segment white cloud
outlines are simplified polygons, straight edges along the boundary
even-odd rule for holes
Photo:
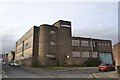
[[[84,36],[89,37],[89,36],[93,37],[108,38],[113,39],[115,43],[115,37],[117,26],[116,24],[118,23],[117,20],[117,9],[118,11],[116,3],[75,3],[76,2],[70,3],[63,3],[65,2],[59,3],[37,3],[36,0],[32,0],[33,2],[32,4],[30,0],[27,2],[29,0],[21,0],[18,1],[16,0],[7,1],[9,0],[3,0],[0,6],[2,9],[1,13],[0,14],[0,22],[1,22],[0,26],[2,31],[3,39],[6,39],[6,35],[10,35],[9,36],[7,41],[2,43],[4,43],[4,48],[3,46],[4,51],[9,49],[6,48],[10,48],[6,45],[11,45],[11,48],[14,48],[15,41],[19,38],[26,32],[34,25],[36,25],[38,26],[45,23],[46,24],[52,24],[58,20],[60,19],[72,21],[72,27],[73,33],[80,36]],[[11,42],[10,44],[7,42]],[[105,32],[108,31],[109,29],[109,32]],[[9,44],[6,44],[7,43]]]

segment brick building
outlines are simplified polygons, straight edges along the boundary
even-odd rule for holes
[[[16,56],[15,60],[19,62],[20,62],[21,65],[26,66],[36,66],[40,65],[45,66],[47,65],[52,66],[63,66],[69,64],[83,64],[84,61],[90,57],[94,57],[99,58],[104,62],[108,63],[112,63],[112,44],[110,40],[93,39],[89,38],[77,37],[72,37],[71,30],[71,23],[70,21],[66,21],[60,20],[53,24],[54,25],[43,24],[38,27],[36,26],[34,26],[24,35],[16,42]]]
[[[15,59],[15,51],[10,51],[7,56],[8,60],[7,58],[8,62],[9,63],[10,63],[14,61]]]
[[[14,61],[15,59],[15,51],[10,51],[10,52],[3,54],[2,55],[3,61],[9,64],[10,63]]]
[[[94,58],[98,58],[104,63],[108,63],[112,64],[113,60],[112,49],[112,45],[111,40],[94,39],[92,38],[76,37],[72,37],[72,47],[73,51],[72,49],[73,53],[73,59],[74,57],[73,61],[75,61],[72,63],[76,64],[80,64],[85,63],[83,62],[89,58],[89,57]]]
[[[2,53],[2,58],[3,60],[1,61],[6,62],[8,62],[8,53],[4,53],[3,55]]]
[[[120,54],[120,42],[116,44],[113,46],[113,54],[116,65],[116,66],[120,66],[120,56],[119,58]]]

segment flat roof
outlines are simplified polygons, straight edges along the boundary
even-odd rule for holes
[[[71,38],[82,39],[90,39],[99,40],[106,41],[110,41],[112,40],[101,39],[93,38],[81,37],[73,37]]]

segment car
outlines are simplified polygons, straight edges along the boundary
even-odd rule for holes
[[[11,61],[10,66],[14,66],[14,63],[12,62]]]
[[[15,68],[16,67],[20,67],[20,64],[16,63],[14,63]]]
[[[99,69],[98,67],[99,71],[114,71],[115,70],[115,66],[111,64],[102,64],[104,63],[100,64]]]
[[[2,62],[3,65],[7,64],[5,63],[7,62]]]

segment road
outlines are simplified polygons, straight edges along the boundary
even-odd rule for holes
[[[40,78],[49,77],[51,76],[47,75],[45,76],[43,73],[41,74],[36,73],[38,72],[34,73],[36,72],[31,72],[26,69],[26,70],[23,68],[11,66],[8,66],[4,65],[3,68],[3,73],[4,71],[3,77],[8,78]]]
[[[4,71],[3,77],[10,78],[89,78],[90,76],[89,75],[94,73],[99,71],[96,69],[98,68],[83,69],[74,69],[60,70],[51,70],[37,69],[28,68],[16,67],[5,65],[3,65],[3,73]]]

